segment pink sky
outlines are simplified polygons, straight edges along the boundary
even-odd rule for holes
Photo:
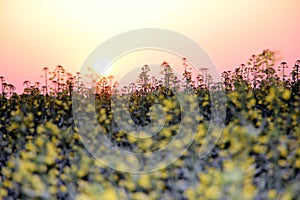
[[[299,10],[300,0],[246,0],[242,1],[228,0],[175,1],[165,0],[139,1],[135,0],[121,1],[69,1],[48,1],[30,0],[26,1],[8,0],[0,0],[0,75],[4,76],[6,81],[15,85],[19,92],[23,90],[23,80],[34,80],[43,81],[40,77],[43,67],[53,68],[57,65],[62,65],[69,71],[73,73],[80,70],[81,65],[90,53],[99,45],[107,39],[122,32],[140,28],[160,28],[172,30],[183,34],[194,40],[204,48],[220,71],[233,68],[246,61],[253,54],[257,54],[267,48],[279,52],[279,56],[291,66],[300,58],[300,14]]]

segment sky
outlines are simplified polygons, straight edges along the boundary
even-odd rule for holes
[[[80,70],[81,65],[94,49],[108,39],[118,34],[135,29],[148,28],[158,28],[171,30],[183,34],[198,43],[206,52],[220,72],[246,62],[251,55],[260,53],[264,49],[270,49],[277,52],[277,56],[292,66],[296,60],[300,58],[300,14],[299,10],[300,0],[245,0],[241,1],[235,0],[187,0],[183,1],[175,0],[153,0],[149,1],[137,0],[118,1],[114,0],[109,1],[69,0],[62,1],[58,0],[29,0],[25,1],[11,0],[0,0],[0,76],[4,76],[7,83],[13,83],[19,91],[23,91],[23,81],[28,80],[33,81],[42,81],[43,67],[53,68],[58,65],[62,65],[69,71],[73,73]]]

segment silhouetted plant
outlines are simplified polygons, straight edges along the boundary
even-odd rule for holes
[[[148,92],[150,87],[150,74],[149,76],[150,69],[149,65],[145,65],[141,68],[141,72],[138,76],[137,84],[140,85],[141,89],[144,93]]]
[[[4,83],[5,79],[4,81],[4,76],[0,76],[1,88],[1,94],[4,99],[5,94],[4,91]]]
[[[185,90],[189,91],[191,89],[192,85],[192,68],[188,65],[187,60],[188,59],[184,58],[182,60],[183,63],[182,64],[184,68],[183,77],[183,78],[185,82]]]
[[[43,69],[44,73],[45,87],[44,86],[45,92],[46,96],[48,93],[48,75],[47,77],[49,68],[48,67],[44,67]]]
[[[173,81],[174,77],[174,73],[172,68],[169,64],[168,62],[164,61],[161,65],[162,68],[161,73],[163,75],[163,79],[164,85],[166,88],[170,88],[170,89],[172,88],[171,84]]]

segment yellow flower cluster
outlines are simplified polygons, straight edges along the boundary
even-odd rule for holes
[[[77,108],[81,112],[86,112],[88,117],[95,112],[99,127],[94,127],[93,121],[85,120],[91,134],[79,132],[80,128],[74,125],[72,110],[72,102],[69,96],[52,96],[32,95],[9,99],[0,99],[0,199],[110,199],[222,199],[296,199],[300,194],[297,186],[300,169],[300,113],[299,92],[294,88],[265,85],[266,87],[250,90],[248,85],[244,91],[237,87],[226,91],[226,103],[217,106],[226,106],[226,118],[221,135],[206,158],[199,158],[198,154],[205,141],[210,124],[211,111],[210,106],[213,100],[205,89],[196,92],[197,103],[192,105],[192,100],[187,94],[182,100],[189,102],[190,110],[199,109],[199,115],[187,118],[185,122],[190,123],[196,120],[198,126],[193,144],[183,152],[181,157],[165,168],[142,174],[133,174],[117,171],[94,160],[80,139],[80,135],[85,134],[92,150],[98,150],[97,134],[102,134],[111,141],[114,147],[137,154],[154,152],[173,144],[174,149],[180,149],[188,139],[173,140],[178,132],[183,115],[182,107],[176,95],[172,96],[170,91],[164,93],[159,91],[147,94],[132,93],[129,97],[121,94],[116,97],[121,106],[114,110],[118,115],[113,114],[111,96],[101,96],[95,99],[95,105]],[[144,130],[127,132],[118,126],[117,121],[122,121],[126,112],[125,125],[137,125],[150,128],[155,134],[150,138]],[[144,161],[128,156],[127,162],[136,163]],[[164,125],[158,130],[150,126],[156,123]],[[186,127],[185,133],[190,133],[190,127]],[[211,135],[217,138],[217,129]],[[75,124],[80,124],[79,120]]]

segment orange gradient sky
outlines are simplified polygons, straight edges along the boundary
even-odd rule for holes
[[[7,83],[13,83],[19,91],[23,90],[23,80],[42,81],[41,77],[43,67],[53,68],[57,65],[62,65],[69,71],[73,73],[80,70],[81,65],[91,52],[104,41],[117,34],[139,28],[160,28],[172,30],[183,34],[192,39],[202,46],[220,71],[232,68],[247,61],[252,54],[257,54],[267,48],[279,52],[278,56],[292,66],[296,60],[300,58],[300,11],[300,0],[245,0],[241,1],[235,0],[188,0],[184,1],[172,0],[156,0],[146,1],[136,0],[118,1],[114,0],[110,1],[56,0],[52,1],[32,0],[23,1],[11,0],[0,0],[0,75],[4,76]]]

